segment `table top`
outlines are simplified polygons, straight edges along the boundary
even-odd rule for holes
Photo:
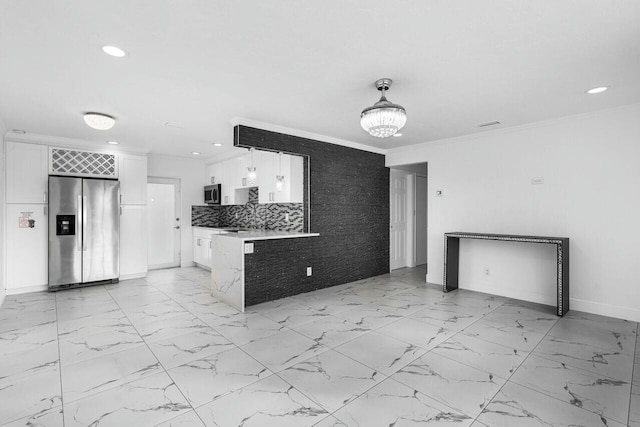
[[[517,241],[548,243],[568,242],[569,238],[565,237],[545,236],[519,235],[484,233],[460,232],[447,232],[444,236],[458,238],[468,238],[492,240]]]

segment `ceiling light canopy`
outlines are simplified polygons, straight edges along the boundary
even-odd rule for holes
[[[191,154],[196,156],[201,155],[201,152],[193,151],[192,150]]]
[[[88,112],[84,114],[84,120],[87,125],[92,128],[98,130],[108,130],[112,128],[115,123],[115,119],[111,116],[101,113],[92,112]]]
[[[126,56],[126,52],[120,48],[115,46],[107,45],[102,47],[103,52],[111,56],[120,58]]]
[[[119,142],[118,141],[114,141],[111,140],[106,142],[109,144],[112,145],[119,145]]]
[[[600,86],[602,87],[597,87],[590,89],[585,92],[588,94],[594,94],[601,93],[609,89],[608,88],[607,86]]]
[[[381,138],[385,138],[396,134],[405,124],[407,119],[405,110],[402,106],[392,103],[386,99],[385,92],[392,85],[392,80],[388,78],[381,78],[375,82],[376,88],[381,92],[381,96],[380,100],[370,107],[364,109],[361,114],[361,125],[363,129],[373,136]]]

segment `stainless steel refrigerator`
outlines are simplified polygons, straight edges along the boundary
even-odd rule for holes
[[[49,240],[48,244],[49,264],[49,290],[58,290],[71,287],[118,282],[119,276],[119,229],[120,225],[119,204],[119,182],[115,180],[49,176]]]

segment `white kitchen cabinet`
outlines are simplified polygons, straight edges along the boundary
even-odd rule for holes
[[[46,289],[48,282],[48,222],[46,212],[47,206],[43,204],[6,204],[6,237],[8,242],[6,252],[6,285],[7,293],[19,293]]]
[[[146,205],[147,201],[147,197],[146,193],[147,187],[147,158],[143,156],[124,154],[119,154],[119,175],[121,198],[121,204],[134,205]]]
[[[44,145],[10,142],[6,141],[6,199],[7,203],[47,203],[48,181],[48,148]]]
[[[194,240],[194,262],[203,268],[210,269],[211,261],[211,238],[195,237]]]
[[[286,154],[281,155],[279,160],[279,153],[267,152],[261,152],[259,167],[258,171],[261,172],[258,179],[259,183],[259,203],[303,203],[303,158],[299,156],[294,156]],[[282,190],[278,190],[276,176],[278,175],[284,176],[284,184]]]
[[[233,205],[235,197],[235,190],[238,186],[237,178],[239,163],[236,159],[231,159],[219,164],[219,171],[221,187],[221,197],[222,195],[221,204],[224,205]]]
[[[205,185],[209,185],[214,184],[221,183],[220,169],[220,165],[219,163],[217,164],[207,165],[206,170],[206,174]]]
[[[199,266],[210,270],[212,258],[212,243],[211,234],[219,234],[223,232],[220,230],[201,227],[193,227],[193,246],[194,262]]]
[[[123,279],[142,277],[146,275],[148,269],[147,248],[147,227],[146,206],[142,205],[121,205],[120,226],[120,278]]]

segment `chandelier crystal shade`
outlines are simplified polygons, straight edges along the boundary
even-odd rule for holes
[[[405,109],[401,106],[388,101],[385,96],[385,92],[391,86],[392,80],[387,78],[382,78],[375,82],[376,88],[382,92],[380,100],[370,107],[364,109],[361,114],[361,125],[364,130],[374,137],[384,138],[392,136],[402,128],[406,123],[407,118]]]

